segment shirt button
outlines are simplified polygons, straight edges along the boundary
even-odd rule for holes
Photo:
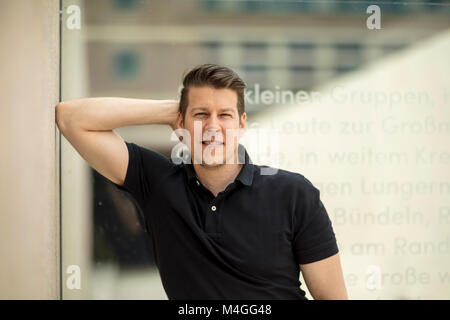
[[[212,206],[211,209],[212,211],[216,211],[216,206]]]
[[[199,181],[197,179],[196,181],[197,185],[200,185]]]

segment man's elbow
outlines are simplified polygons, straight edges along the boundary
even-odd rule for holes
[[[56,105],[55,110],[55,121],[60,131],[63,133],[66,131],[70,123],[70,116],[71,112],[70,107],[67,103],[63,102],[61,102]]]

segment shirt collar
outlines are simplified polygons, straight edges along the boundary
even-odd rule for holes
[[[236,179],[244,184],[244,185],[251,186],[252,184],[254,172],[254,166],[250,157],[245,147],[241,143],[238,146],[238,155],[239,163],[242,163],[243,165]],[[189,183],[190,182],[195,179],[198,179],[194,168],[192,163],[181,163],[179,166],[184,168],[188,178]]]

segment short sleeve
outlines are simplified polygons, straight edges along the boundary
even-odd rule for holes
[[[126,176],[123,185],[114,184],[120,189],[126,191],[132,195],[140,206],[142,207],[146,199],[150,194],[152,187],[158,183],[162,174],[166,171],[163,169],[168,167],[170,160],[158,152],[151,150],[130,142],[125,142],[128,150],[129,159],[127,169]]]
[[[298,264],[305,264],[315,262],[326,258],[338,253],[338,247],[331,221],[325,208],[320,198],[320,191],[316,188],[307,180],[307,191],[302,191],[297,201],[297,207],[294,212],[294,233],[293,244],[294,254]]]

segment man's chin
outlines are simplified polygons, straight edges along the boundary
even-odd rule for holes
[[[229,165],[231,164],[235,164],[235,161],[232,161],[232,159],[229,159],[227,163],[227,159],[225,157],[222,161],[218,161],[215,159],[208,160],[204,158],[203,159],[196,161],[195,164],[199,164],[204,167],[212,168],[217,167],[217,168],[223,166],[227,164]]]
[[[227,163],[225,157],[222,161],[215,159],[207,159],[203,158],[201,164],[202,166],[211,167],[217,167],[222,166]]]

